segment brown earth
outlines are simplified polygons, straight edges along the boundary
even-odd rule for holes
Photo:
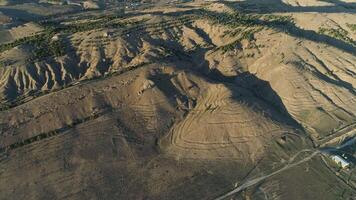
[[[250,11],[243,2],[206,4],[188,3],[181,7],[169,5],[169,9],[155,7],[140,11],[129,11],[125,18],[111,19],[113,23],[127,23],[125,27],[103,27],[59,35],[66,51],[63,56],[51,56],[34,61],[30,61],[34,54],[31,44],[25,44],[0,52],[0,61],[6,64],[0,68],[0,97],[2,105],[0,115],[0,199],[212,199],[228,191],[248,178],[266,174],[281,167],[298,152],[313,149],[324,141],[337,135],[339,129],[354,125],[356,109],[355,90],[356,59],[355,46],[345,41],[318,33],[319,27],[335,28],[340,27],[348,31],[348,37],[354,39],[355,35],[347,24],[352,22],[354,12],[332,13],[273,12],[274,16],[291,16],[294,23],[285,25],[285,29],[266,21],[262,24],[242,25],[236,26],[232,23],[216,22],[211,18],[202,16],[198,9],[204,7],[212,16],[233,15],[237,12]],[[355,195],[355,189],[339,180],[326,166],[319,157],[236,194],[238,199],[313,199],[320,195],[321,199],[333,199]],[[308,1],[289,1],[281,5],[288,7],[330,6],[328,2]],[[257,18],[262,21],[269,17],[262,9]],[[244,36],[248,31],[252,32],[253,39]],[[294,184],[299,188],[289,193]],[[340,184],[336,187],[328,187],[335,182]],[[311,184],[315,189],[307,189]]]

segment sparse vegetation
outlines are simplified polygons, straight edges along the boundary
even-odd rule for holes
[[[135,25],[140,23],[143,21],[129,21],[125,23],[113,22],[114,19],[117,19],[121,16],[106,16],[96,21],[76,24],[72,24],[63,26],[53,22],[49,21],[45,21],[40,23],[45,27],[45,30],[38,34],[31,36],[18,39],[13,42],[0,45],[0,52],[6,51],[11,49],[17,46],[24,45],[31,45],[33,48],[33,55],[29,61],[38,61],[46,57],[55,56],[61,56],[65,54],[65,46],[61,38],[54,40],[52,39],[55,35],[60,34],[71,34],[76,32],[80,32],[87,31],[95,29],[111,27],[123,27],[128,24]]]
[[[266,28],[272,28],[277,26],[280,27],[294,25],[293,18],[289,16],[269,15],[244,14],[242,13],[229,14],[225,13],[213,13],[209,11],[203,11],[201,16],[213,22],[213,24],[219,24],[227,26],[234,30],[224,32],[223,36],[228,35],[232,37],[239,37],[235,41],[229,44],[223,46],[219,48],[224,52],[230,51],[235,49],[235,48],[239,47],[241,41],[244,40],[250,41],[250,42],[254,40],[254,34],[259,32]]]
[[[347,23],[347,25],[346,23],[347,27],[351,29],[351,31],[356,32],[356,24],[351,24]]]
[[[356,46],[356,40],[355,42],[352,38],[348,37],[349,32],[340,27],[338,28],[326,28],[320,27],[318,31],[319,34],[321,34],[329,36],[334,38],[348,43],[354,46]]]
[[[51,56],[59,56],[64,55],[65,52],[64,47],[61,40],[60,39],[56,40],[52,40],[53,36],[58,32],[54,29],[52,28],[48,28],[39,34],[31,36],[18,39],[11,43],[0,45],[0,52],[2,52],[10,49],[20,45],[28,45],[32,46],[33,50],[33,54],[30,60],[35,61],[37,61],[43,58]]]
[[[75,126],[88,121],[93,120],[101,116],[106,113],[108,113],[108,110],[103,110],[102,112],[98,113],[92,113],[91,115],[84,118],[78,119],[73,120],[72,122],[66,125],[61,128],[51,131],[43,133],[41,133],[37,135],[24,140],[13,143],[5,147],[1,148],[0,149],[0,153],[5,152],[11,151],[23,146],[28,145],[41,140],[52,137],[65,132],[66,131]]]
[[[219,48],[224,53],[228,51],[231,51],[235,49],[240,47],[240,44],[242,40],[246,40],[250,42],[254,41],[254,34],[262,30],[262,28],[260,27],[256,28],[248,29],[243,30],[241,29],[240,28],[238,33],[235,32],[231,35],[235,37],[237,35],[238,35],[238,39],[237,39],[233,42],[229,44],[223,46]]]
[[[297,24],[288,16],[260,14],[271,8],[244,10],[243,5],[250,7],[251,2],[205,2],[207,10],[199,12],[199,2],[183,4],[177,11],[174,4],[162,8],[157,6],[150,10],[130,10],[121,18],[116,9],[77,12],[64,16],[48,17],[37,34],[0,47],[11,50],[0,54],[0,70],[2,74],[0,86],[0,181],[0,198],[17,199],[23,197],[48,199],[55,198],[142,199],[190,199],[235,198],[256,199],[286,197],[293,199],[311,199],[315,198],[346,199],[356,195],[347,178],[345,183],[323,164],[320,157],[325,143],[353,133],[354,127],[347,126],[355,120],[353,104],[354,95],[352,86],[354,54],[343,51],[351,46],[333,37],[319,34],[300,21],[310,17],[323,20],[327,13],[304,16],[300,13],[293,13]],[[236,14],[230,4],[242,5]],[[67,57],[53,59],[63,54]],[[343,19],[335,17],[335,23]],[[114,0],[107,0],[106,6]]]
[[[208,11],[202,11],[200,15],[200,16],[208,19],[212,21],[217,24],[220,24],[228,26],[232,28],[247,27],[251,27],[260,26],[273,28],[271,27],[275,26],[289,26],[294,24],[293,18],[290,16],[271,15],[249,14],[237,13],[233,14],[223,13],[215,13]]]
[[[98,20],[85,22],[83,23],[74,23],[67,25],[64,27],[63,28],[63,32],[68,33],[82,32],[96,29],[105,28],[114,28],[123,27],[125,24],[115,21],[115,19],[118,19],[122,17],[118,15],[116,16],[107,16],[102,18]]]

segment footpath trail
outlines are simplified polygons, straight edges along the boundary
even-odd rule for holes
[[[288,164],[278,170],[275,171],[267,175],[266,175],[256,178],[251,179],[246,181],[241,185],[237,187],[229,192],[218,197],[214,200],[222,200],[245,189],[262,181],[270,177],[280,173],[288,169],[301,164],[310,160],[314,157],[322,153],[322,151],[318,149],[303,149],[296,154],[289,160]],[[337,147],[336,148],[336,149],[340,149],[353,144],[356,142],[356,137],[354,137],[347,142]],[[295,162],[293,161],[297,158],[299,154],[304,152],[308,152],[308,151],[313,153],[298,161]],[[346,133],[342,135],[349,134],[350,132],[354,133],[354,130],[352,130],[347,133]]]
[[[245,189],[262,181],[270,177],[280,173],[288,169],[301,164],[312,159],[314,157],[320,153],[322,153],[321,152],[317,150],[313,152],[313,153],[299,161],[294,163],[289,163],[285,166],[282,168],[267,175],[262,176],[257,178],[252,179],[247,181],[238,187],[227,193],[215,199],[216,200],[222,200]],[[307,150],[302,150],[302,151],[298,153],[295,156],[294,155],[292,160],[298,156],[301,152],[305,152]]]

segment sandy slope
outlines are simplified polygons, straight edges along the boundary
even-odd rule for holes
[[[29,199],[62,198],[83,199],[94,195],[98,198],[155,199],[170,199],[180,197],[184,199],[206,199],[223,194],[237,179],[241,181],[251,173],[257,177],[267,177],[266,172],[279,166],[303,149],[310,149],[322,139],[330,136],[339,129],[354,123],[356,118],[355,82],[356,66],[355,47],[317,33],[320,26],[348,28],[347,24],[355,15],[350,13],[321,13],[277,12],[282,15],[291,15],[294,19],[293,30],[299,30],[298,34],[267,26],[253,34],[253,40],[242,39],[231,48],[223,49],[239,39],[239,34],[230,34],[238,29],[226,24],[215,24],[207,19],[189,18],[201,4],[187,4],[186,7],[164,9],[157,7],[146,10],[125,20],[147,19],[140,26],[103,28],[62,35],[66,45],[66,55],[58,57],[50,57],[34,62],[28,61],[33,54],[31,45],[21,45],[0,53],[0,60],[6,64],[0,68],[0,96],[2,104],[10,100],[16,103],[0,110],[0,178],[10,184],[0,184],[0,190],[5,191],[6,196],[23,198],[28,194]],[[327,198],[333,199],[341,189],[345,188],[345,195],[353,195],[352,191],[344,185],[327,189],[323,186],[313,188],[300,187],[294,199],[313,197],[323,191]],[[301,178],[325,177],[325,183],[335,183],[334,174],[330,175],[320,161],[313,160],[309,174],[298,173]],[[205,8],[214,13],[233,12],[234,4],[212,3]],[[287,1],[289,7],[329,6],[329,3],[313,1]],[[275,188],[273,184],[266,187],[273,192],[288,194],[288,190],[280,189],[283,183],[292,183],[286,178],[278,178]],[[40,184],[27,185],[34,180]],[[303,166],[296,169],[304,172]],[[246,31],[252,27],[241,27]],[[280,4],[280,1],[266,2]]]
[[[255,42],[250,44],[245,42],[240,49],[225,53],[216,49],[235,40],[234,38],[225,34],[227,27],[213,25],[201,20],[190,20],[187,24],[183,24],[171,17],[167,17],[163,20],[170,24],[168,29],[152,26],[161,23],[151,16],[145,32],[133,31],[121,35],[110,29],[75,33],[68,38],[72,46],[73,53],[57,58],[50,58],[40,62],[28,63],[25,56],[15,56],[20,54],[24,55],[31,54],[24,46],[1,53],[0,58],[11,64],[0,69],[2,74],[0,84],[3,99],[12,99],[19,95],[24,94],[30,91],[58,89],[75,81],[89,79],[120,70],[130,66],[134,66],[154,61],[159,58],[171,55],[176,55],[180,50],[191,51],[200,45],[201,49],[194,54],[192,69],[215,70],[226,76],[235,76],[243,72],[250,72],[260,80],[267,81],[280,100],[278,103],[270,94],[268,90],[263,92],[263,85],[256,84],[262,88],[257,94],[270,104],[287,113],[307,130],[311,132],[314,139],[319,139],[342,127],[351,123],[355,120],[354,94],[355,78],[355,58],[353,54],[344,52],[334,47],[295,37],[283,33],[267,30],[255,34]],[[316,29],[317,25],[304,27],[305,16],[295,15],[297,25],[307,29]],[[223,92],[223,88],[206,90],[214,96],[224,96],[224,92],[218,95],[216,91]],[[230,105],[225,100],[211,100]],[[319,14],[321,18],[325,18],[325,23],[331,20]],[[333,18],[333,24],[342,18]],[[210,105],[210,100],[201,105]],[[246,117],[232,116],[240,119]],[[227,99],[231,98],[231,94],[226,96]],[[257,44],[258,48],[250,47]],[[249,88],[251,83],[247,83]],[[203,107],[199,110],[207,109]],[[206,98],[210,99],[209,94]],[[232,127],[227,129],[236,129]],[[198,132],[206,132],[202,130]]]

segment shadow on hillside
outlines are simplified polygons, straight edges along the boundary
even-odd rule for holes
[[[336,86],[344,88],[350,92],[351,93],[355,95],[356,95],[355,89],[354,88],[351,83],[349,83],[337,77],[336,76],[336,80],[329,77],[322,73],[318,71],[313,71],[314,75],[319,78],[330,84],[336,85]],[[303,64],[304,63],[296,62],[292,62],[292,64],[296,66],[300,66],[302,68],[304,67]],[[352,115],[351,113],[345,110],[345,112],[350,113]]]
[[[289,113],[278,94],[274,91],[269,82],[262,80],[255,76],[255,75],[248,72],[241,73],[236,76],[226,76],[222,74],[219,70],[215,69],[209,69],[209,63],[204,57],[203,53],[191,55],[191,60],[193,64],[192,68],[191,68],[194,74],[202,78],[208,82],[216,84],[222,84],[226,87],[231,91],[233,100],[250,107],[258,112],[262,112],[261,114],[268,118],[272,120],[295,128],[303,131],[303,128]],[[199,67],[195,66],[199,65]],[[197,60],[199,63],[198,65]]]
[[[268,0],[270,1],[262,0],[247,0],[245,1],[237,2],[223,1],[228,5],[229,5],[237,9],[243,9],[248,12],[254,12],[267,14],[273,12],[308,12],[331,13],[356,13],[356,3],[350,2],[345,2],[338,0],[318,0],[322,3],[329,3],[334,5],[309,6],[293,6],[285,3],[281,0]]]
[[[337,39],[329,36],[318,33],[316,31],[303,29],[296,26],[293,21],[283,21],[282,23],[278,23],[271,21],[267,21],[259,19],[254,19],[253,18],[246,20],[242,22],[252,26],[256,25],[260,25],[264,27],[273,29],[287,34],[295,37],[312,41],[319,43],[323,43],[334,47],[351,54],[356,55],[356,43],[354,43],[355,46],[346,42]],[[194,14],[198,16],[213,16],[221,19],[220,21],[230,22],[233,17],[227,13],[221,13],[205,10],[199,10],[192,10],[175,12],[171,13],[153,12],[147,13],[150,14],[161,15],[175,17]],[[233,3],[229,2],[226,4],[240,4],[238,3]],[[260,11],[254,11],[254,13],[261,13]],[[282,12],[279,10],[275,12]]]
[[[11,18],[20,20],[21,21],[28,22],[33,20],[37,20],[41,18],[42,16],[23,10],[10,8],[4,8],[0,7],[0,12],[1,12],[7,16],[11,17]]]
[[[258,25],[276,30],[298,38],[306,39],[312,41],[319,43],[323,43],[337,48],[351,54],[356,55],[356,47],[350,44],[345,42],[326,35],[320,34],[312,30],[305,30],[300,28],[295,25],[293,21],[285,21],[281,22],[267,21],[259,19],[251,18],[246,19],[239,19],[242,23],[253,26]],[[209,16],[213,16],[217,18],[221,21],[225,21],[228,22],[234,20],[234,16],[224,13],[220,13],[209,11],[203,11],[202,14]]]
[[[205,53],[211,48],[202,48],[193,52],[187,53],[183,51],[184,47],[175,46],[172,50],[175,56],[169,59],[168,62],[173,65],[178,69],[188,71],[193,74],[210,83],[217,84],[222,84],[232,92],[232,100],[237,102],[242,105],[245,105],[273,121],[292,127],[299,130],[304,130],[303,128],[289,113],[278,94],[274,91],[269,83],[260,79],[254,75],[248,72],[242,73],[235,76],[224,76],[218,69],[209,69],[209,63],[205,58]],[[171,89],[162,90],[168,98],[171,98],[174,93],[172,93],[174,86],[167,84],[170,80],[166,80],[163,88],[167,87]],[[171,77],[166,77],[165,79],[169,79]],[[160,80],[164,79],[160,76]],[[158,42],[165,42],[163,41],[155,41]]]

